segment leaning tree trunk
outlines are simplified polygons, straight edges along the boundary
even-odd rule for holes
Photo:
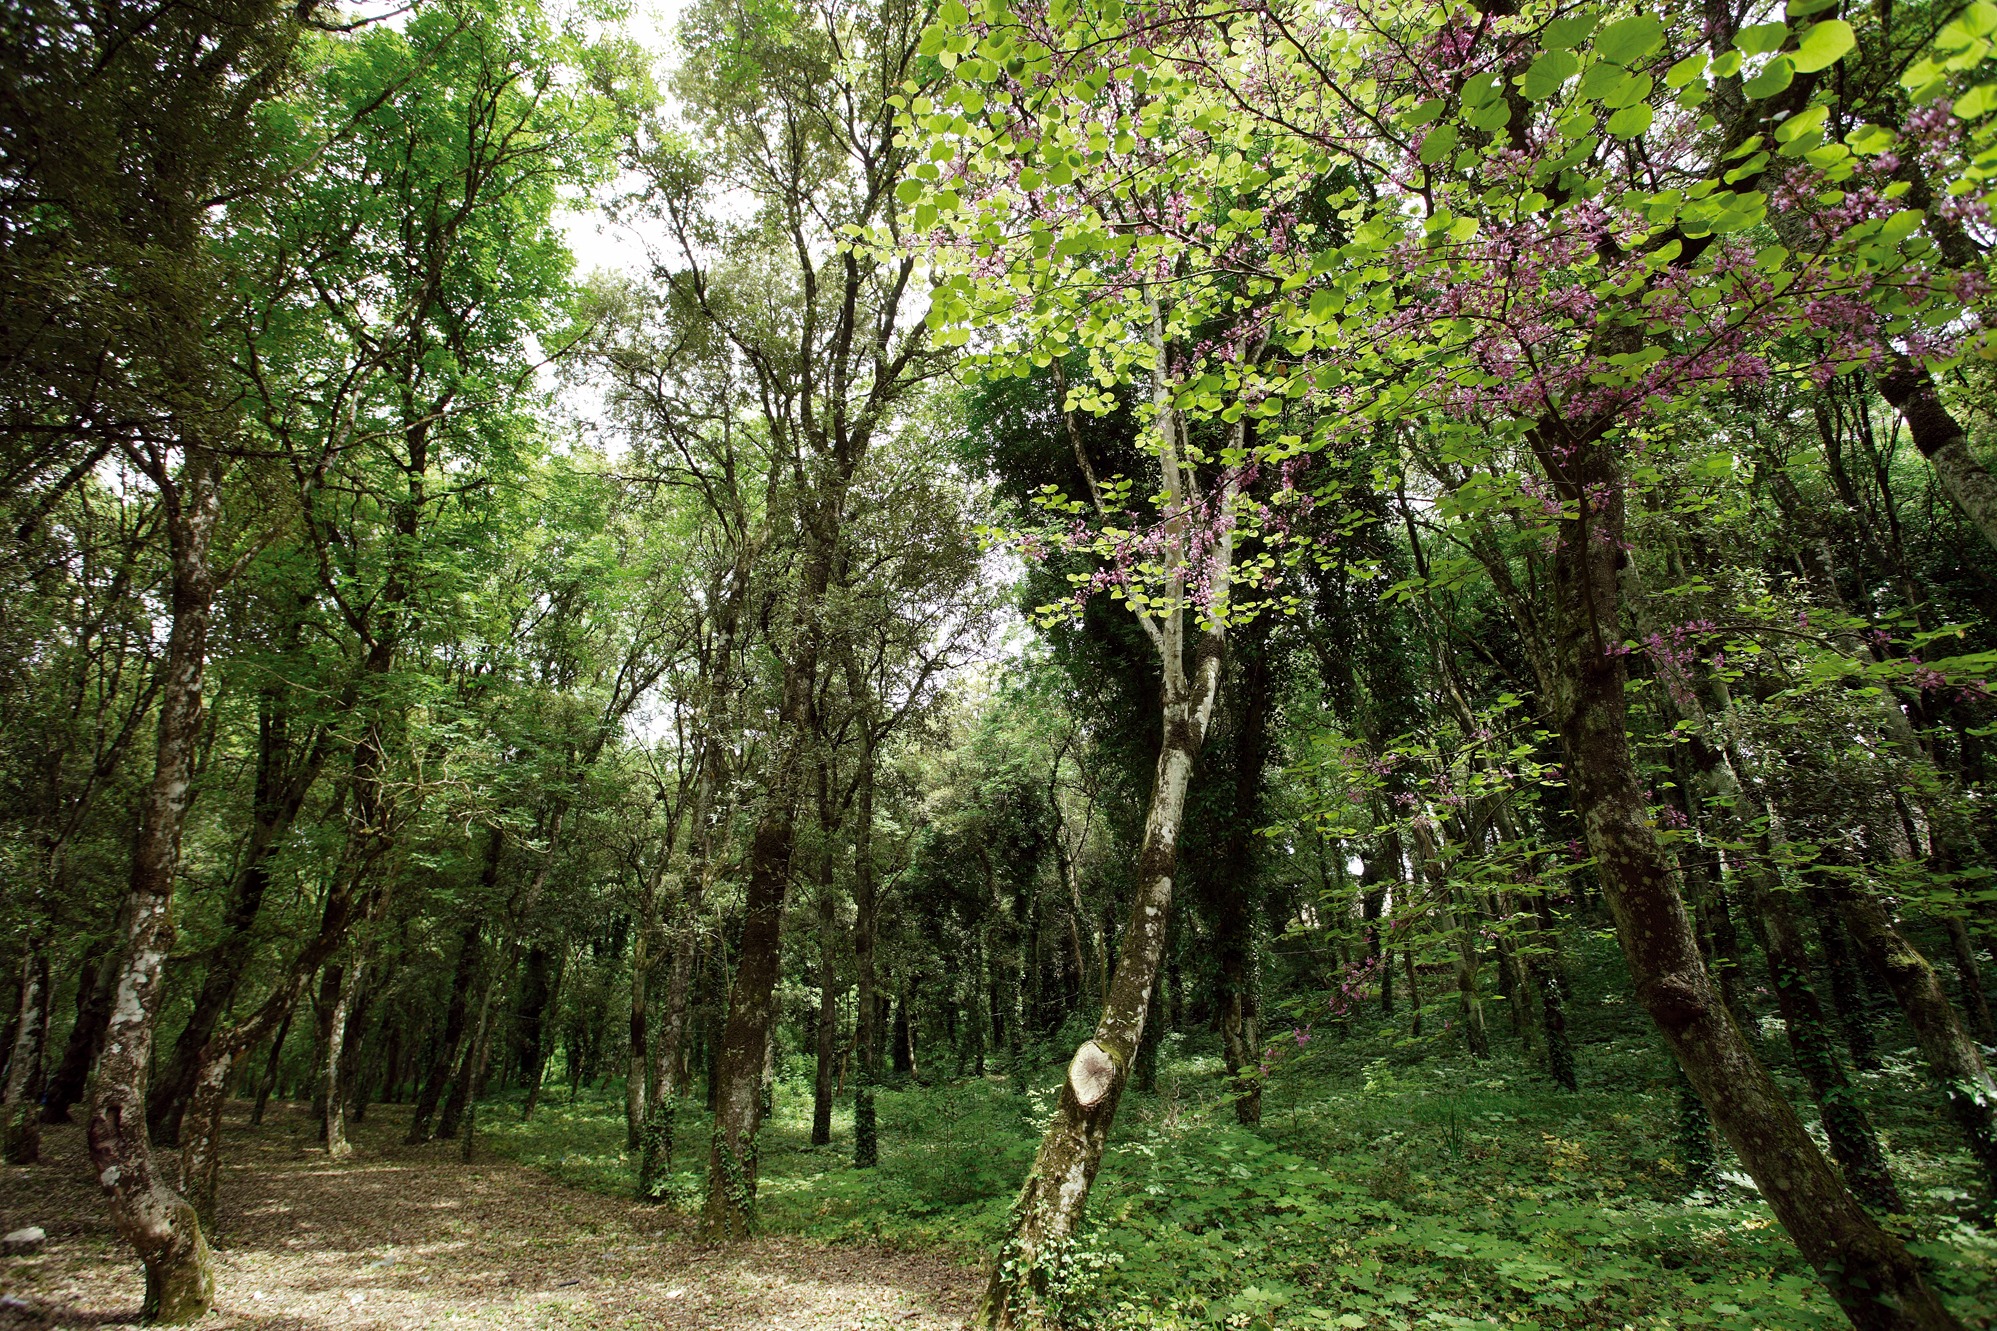
[[[254,1122],[259,1120],[295,1008],[311,979],[339,947],[356,906],[355,866],[340,875],[323,905],[317,933],[295,957],[286,975],[251,1017],[212,1037],[204,1048],[199,1070],[182,1123],[181,1183],[205,1224],[212,1226],[216,1218],[221,1120],[228,1084],[250,1051],[267,1038],[272,1038],[271,1073],[259,1095]]]
[[[1997,1197],[1997,1087],[1975,1041],[1964,1028],[1935,971],[1922,953],[1896,929],[1883,903],[1865,887],[1843,882],[1833,889],[1839,916],[1875,974],[1883,975],[1911,1025],[1930,1071],[1981,1170],[1986,1206]]]
[[[1875,377],[1882,394],[1904,419],[1916,448],[1929,460],[1945,490],[1993,548],[1997,548],[1997,481],[1974,456],[1967,433],[1942,400],[1937,383],[1927,368],[1896,352],[1887,370]]]
[[[1206,731],[1220,675],[1219,634],[1203,635],[1192,671],[1182,674],[1167,657],[1164,731],[1137,868],[1137,887],[1110,991],[1093,1038],[1082,1045],[1072,1058],[1056,1110],[1013,1211],[1013,1228],[997,1254],[976,1325],[994,1328],[1029,1327],[1045,1321],[1051,1282],[1078,1227],[1139,1044],[1164,951],[1178,840],[1188,785]]]
[[[120,922],[121,948],[112,964],[115,997],[97,1066],[92,1115],[87,1130],[93,1166],[107,1193],[116,1227],[142,1260],[147,1281],[142,1317],[164,1323],[189,1323],[207,1314],[214,1297],[213,1259],[193,1207],[155,1173],[145,1113],[147,1077],[164,986],[163,966],[175,940],[172,907],[181,840],[202,726],[202,684],[215,584],[209,556],[220,509],[220,464],[213,452],[188,440],[182,472],[170,495],[171,599],[172,618],[158,699],[155,772],[145,793]]]
[[[273,684],[259,699],[259,747],[252,802],[254,823],[223,921],[223,937],[207,955],[202,985],[149,1101],[149,1126],[156,1144],[178,1145],[181,1121],[200,1070],[200,1054],[233,1001],[257,941],[255,925],[272,878],[273,859],[305,801],[327,753],[327,732],[322,732],[294,768],[286,767],[291,749],[289,714],[281,685]]]
[[[1875,1224],[1824,1156],[1732,1020],[1703,961],[1692,922],[1650,818],[1648,797],[1627,737],[1626,659],[1618,651],[1617,565],[1624,553],[1624,481],[1608,448],[1597,440],[1572,441],[1561,422],[1543,423],[1533,440],[1542,467],[1571,513],[1560,518],[1552,575],[1554,606],[1551,717],[1567,756],[1566,774],[1595,859],[1634,989],[1711,1115],[1799,1249],[1860,1331],[1960,1327],[1929,1287],[1904,1244]]]

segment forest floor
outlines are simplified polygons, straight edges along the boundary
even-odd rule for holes
[[[977,1292],[977,1273],[938,1251],[901,1251],[875,1244],[823,1244],[793,1237],[765,1238],[724,1250],[696,1243],[688,1216],[572,1187],[483,1151],[467,1167],[455,1142],[405,1148],[406,1107],[376,1105],[353,1133],[357,1151],[334,1163],[314,1144],[309,1117],[301,1106],[273,1106],[264,1126],[250,1130],[243,1104],[226,1127],[216,1314],[203,1327],[253,1329],[467,1327],[740,1329],[783,1328],[813,1331],[961,1327]],[[50,1237],[40,1256],[0,1258],[0,1326],[114,1326],[135,1323],[143,1290],[139,1268],[112,1228],[104,1200],[89,1171],[81,1127],[49,1128],[39,1166],[0,1168],[0,1231],[40,1224]]]

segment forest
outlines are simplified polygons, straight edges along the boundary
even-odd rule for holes
[[[0,1250],[0,1324],[1168,1328],[1984,1328],[1997,1326],[1997,693],[1997,4],[1977,0],[950,0],[10,0],[0,14]]]

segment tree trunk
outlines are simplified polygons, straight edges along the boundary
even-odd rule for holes
[[[469,1006],[470,991],[478,967],[481,924],[474,918],[464,928],[447,1007],[441,1047],[419,1093],[406,1140],[407,1144],[419,1144],[430,1139],[430,1120],[437,1110],[459,1060]],[[495,828],[488,862],[490,874],[498,858],[499,834]]]
[[[8,1061],[4,1092],[0,1094],[0,1109],[4,1110],[4,1158],[7,1164],[26,1165],[39,1161],[42,1092],[44,1085],[50,987],[50,966],[46,945],[37,940],[24,960],[20,980],[14,1038]]]
[[[833,1082],[836,1057],[839,996],[837,981],[837,910],[832,888],[830,849],[823,855],[819,887],[819,1000],[816,1036],[816,1061],[811,1145],[826,1146],[830,1145],[834,1095]]]
[[[1925,957],[1895,928],[1884,905],[1864,887],[1843,882],[1832,889],[1840,916],[1870,967],[1885,978],[1914,1031],[1932,1075],[1981,1170],[1986,1204],[1997,1198],[1997,1088],[1974,1040],[1964,1029],[1937,976]]]
[[[871,1168],[878,1164],[877,1115],[874,1090],[878,1072],[876,1028],[877,977],[875,939],[877,908],[872,842],[874,811],[873,748],[863,737],[855,824],[854,931],[857,1066],[854,1077],[854,1167]]]
[[[293,960],[286,976],[250,1018],[213,1037],[204,1048],[200,1068],[182,1124],[181,1182],[205,1224],[213,1225],[216,1216],[221,1122],[227,1087],[241,1061],[267,1036],[276,1033],[271,1062],[272,1074],[296,1005],[312,978],[340,946],[357,905],[358,886],[353,876],[363,867],[357,864],[341,875],[322,907],[318,932]],[[261,1107],[270,1090],[261,1093],[255,1121],[261,1121]],[[332,1041],[323,1039],[315,1047],[323,1052]]]
[[[548,1056],[548,1013],[555,1009],[560,962],[551,962],[548,948],[538,943],[529,949],[525,963],[515,1045],[515,1058],[527,1093],[523,1102],[522,1122],[530,1120],[538,1101]],[[556,967],[556,974],[550,975],[551,965]]]
[[[1997,482],[1972,453],[1967,432],[1946,408],[1932,374],[1903,354],[1894,353],[1889,370],[1875,377],[1882,394],[1906,421],[1910,435],[1918,450],[1930,461],[1945,490],[1993,548],[1997,548]]]
[[[1548,1073],[1558,1085],[1571,1093],[1578,1089],[1577,1069],[1565,1022],[1563,961],[1558,953],[1557,924],[1548,892],[1542,887],[1534,900],[1539,935],[1529,961],[1541,998],[1541,1023],[1545,1041]]]
[[[1821,1153],[1726,1011],[1701,955],[1692,922],[1650,820],[1648,798],[1628,743],[1625,657],[1618,652],[1617,568],[1625,560],[1623,479],[1607,447],[1592,439],[1572,443],[1559,422],[1542,423],[1532,440],[1543,469],[1572,515],[1561,518],[1552,569],[1555,620],[1549,721],[1562,738],[1575,808],[1582,819],[1636,992],[1718,1126],[1801,1251],[1860,1330],[1959,1326],[1929,1288],[1905,1247],[1870,1218]]]
[[[83,1100],[90,1074],[100,1050],[113,999],[116,972],[106,947],[87,956],[79,969],[74,1018],[60,1063],[49,1081],[42,1118],[45,1124],[69,1123],[69,1108]]]
[[[782,917],[792,848],[795,780],[787,791],[772,792],[770,806],[758,824],[748,853],[745,916],[738,962],[720,1040],[716,1076],[716,1117],[710,1148],[708,1189],[702,1222],[703,1233],[713,1239],[744,1238],[753,1230],[757,1169],[756,1144],[772,994],[780,965]]]
[[[353,1149],[346,1136],[347,1107],[345,1090],[348,1079],[342,1065],[349,1041],[349,1016],[354,1004],[354,994],[362,979],[362,965],[357,959],[350,971],[342,972],[336,967],[326,968],[336,991],[330,1014],[328,1037],[325,1043],[325,1062],[321,1071],[324,1108],[322,1139],[329,1158],[340,1159],[350,1155]]]
[[[1980,1044],[1997,1044],[1997,1024],[1994,1024],[1973,943],[1964,920],[1959,916],[1951,914],[1944,917],[1944,925],[1948,934],[1959,985],[1963,998],[1962,1007],[1969,1019],[1974,1036]]]
[[[115,996],[99,1058],[88,1135],[93,1166],[109,1197],[114,1223],[144,1263],[147,1287],[141,1315],[151,1321],[177,1324],[197,1320],[208,1312],[214,1297],[213,1260],[193,1207],[156,1175],[145,1119],[146,1086],[163,986],[163,966],[175,940],[172,910],[181,839],[202,728],[202,683],[215,584],[209,556],[220,508],[220,467],[217,455],[188,439],[182,471],[166,496],[171,563],[171,624],[157,703],[155,771],[142,803],[129,881],[120,920],[121,947],[112,966]]]
[[[625,1095],[626,1149],[634,1151],[640,1148],[642,1130],[649,1117],[648,1089],[651,1064],[648,1055],[648,987],[650,964],[650,942],[654,927],[653,918],[656,907],[655,892],[648,884],[634,936],[631,966],[629,1020],[629,1041]]]
[[[250,1120],[251,1126],[261,1126],[267,1105],[276,1085],[284,1045],[289,1033],[293,1013],[288,1009],[277,1031],[273,1037],[264,1072],[259,1083]]]
[[[1031,1326],[1042,1320],[1051,1282],[1079,1225],[1141,1034],[1163,958],[1180,829],[1189,782],[1209,721],[1221,673],[1218,633],[1202,635],[1190,672],[1175,657],[1179,635],[1172,631],[1164,651],[1163,735],[1136,873],[1137,886],[1110,990],[1093,1038],[1076,1050],[1063,1081],[1059,1103],[1013,1211],[1013,1226],[995,1261],[977,1325],[996,1328]]]
[[[169,1059],[148,1100],[149,1126],[156,1145],[178,1145],[181,1121],[200,1068],[200,1054],[235,997],[256,943],[255,925],[271,880],[272,858],[305,801],[326,752],[324,741],[316,741],[296,771],[287,771],[290,743],[289,719],[281,684],[273,684],[259,696],[259,744],[253,795],[253,827],[223,921],[224,936],[207,955],[202,985]]]

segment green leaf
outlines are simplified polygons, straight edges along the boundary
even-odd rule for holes
[[[1778,22],[1754,25],[1742,29],[1736,34],[1734,46],[1746,56],[1752,56],[1771,53],[1780,49],[1790,33],[1786,24]]]
[[[1749,79],[1742,85],[1744,94],[1751,99],[1759,99],[1772,96],[1784,90],[1793,82],[1794,68],[1788,56],[1777,56],[1760,73]]]
[[[905,179],[896,186],[895,194],[898,201],[905,205],[911,205],[924,194],[925,186],[921,180]]]
[[[1613,137],[1627,139],[1640,135],[1649,129],[1653,118],[1653,109],[1646,103],[1638,103],[1617,111],[1607,120],[1607,132]]]
[[[1607,109],[1618,110],[1633,106],[1649,97],[1655,82],[1649,74],[1627,74],[1603,97],[1603,104]]]
[[[1459,137],[1456,126],[1444,124],[1429,133],[1418,152],[1418,159],[1424,165],[1434,165],[1454,148]]]
[[[1528,69],[1522,80],[1522,89],[1526,97],[1535,101],[1545,100],[1555,95],[1566,81],[1579,71],[1579,61],[1572,53],[1564,51],[1550,51],[1538,57]]]
[[[1916,209],[1898,211],[1884,222],[1879,233],[1879,238],[1887,243],[1896,244],[1910,235],[1919,227],[1924,219],[1923,211]]]
[[[1774,137],[1780,143],[1787,143],[1808,132],[1823,130],[1829,106],[1818,104],[1784,120],[1774,131]]]
[[[1433,121],[1441,115],[1446,105],[1445,100],[1441,98],[1429,98],[1419,103],[1401,117],[1401,123],[1410,128],[1420,127]]]
[[[1604,58],[1626,66],[1650,54],[1662,42],[1663,26],[1656,18],[1646,15],[1638,15],[1609,24],[1596,39],[1595,49]]]
[[[1541,33],[1543,45],[1550,50],[1572,49],[1579,46],[1595,28],[1598,19],[1592,13],[1555,19],[1548,23]]]
[[[1953,103],[1952,112],[1964,121],[1980,118],[1997,106],[1997,84],[1985,83],[1972,88]]]
[[[1855,36],[1851,25],[1844,20],[1832,18],[1818,22],[1803,34],[1791,63],[1798,72],[1813,73],[1824,69],[1835,63],[1855,47]]]
[[[1707,55],[1703,52],[1696,52],[1683,58],[1672,65],[1666,75],[1666,83],[1668,87],[1675,90],[1683,87],[1699,77],[1704,70],[1707,62]]]

